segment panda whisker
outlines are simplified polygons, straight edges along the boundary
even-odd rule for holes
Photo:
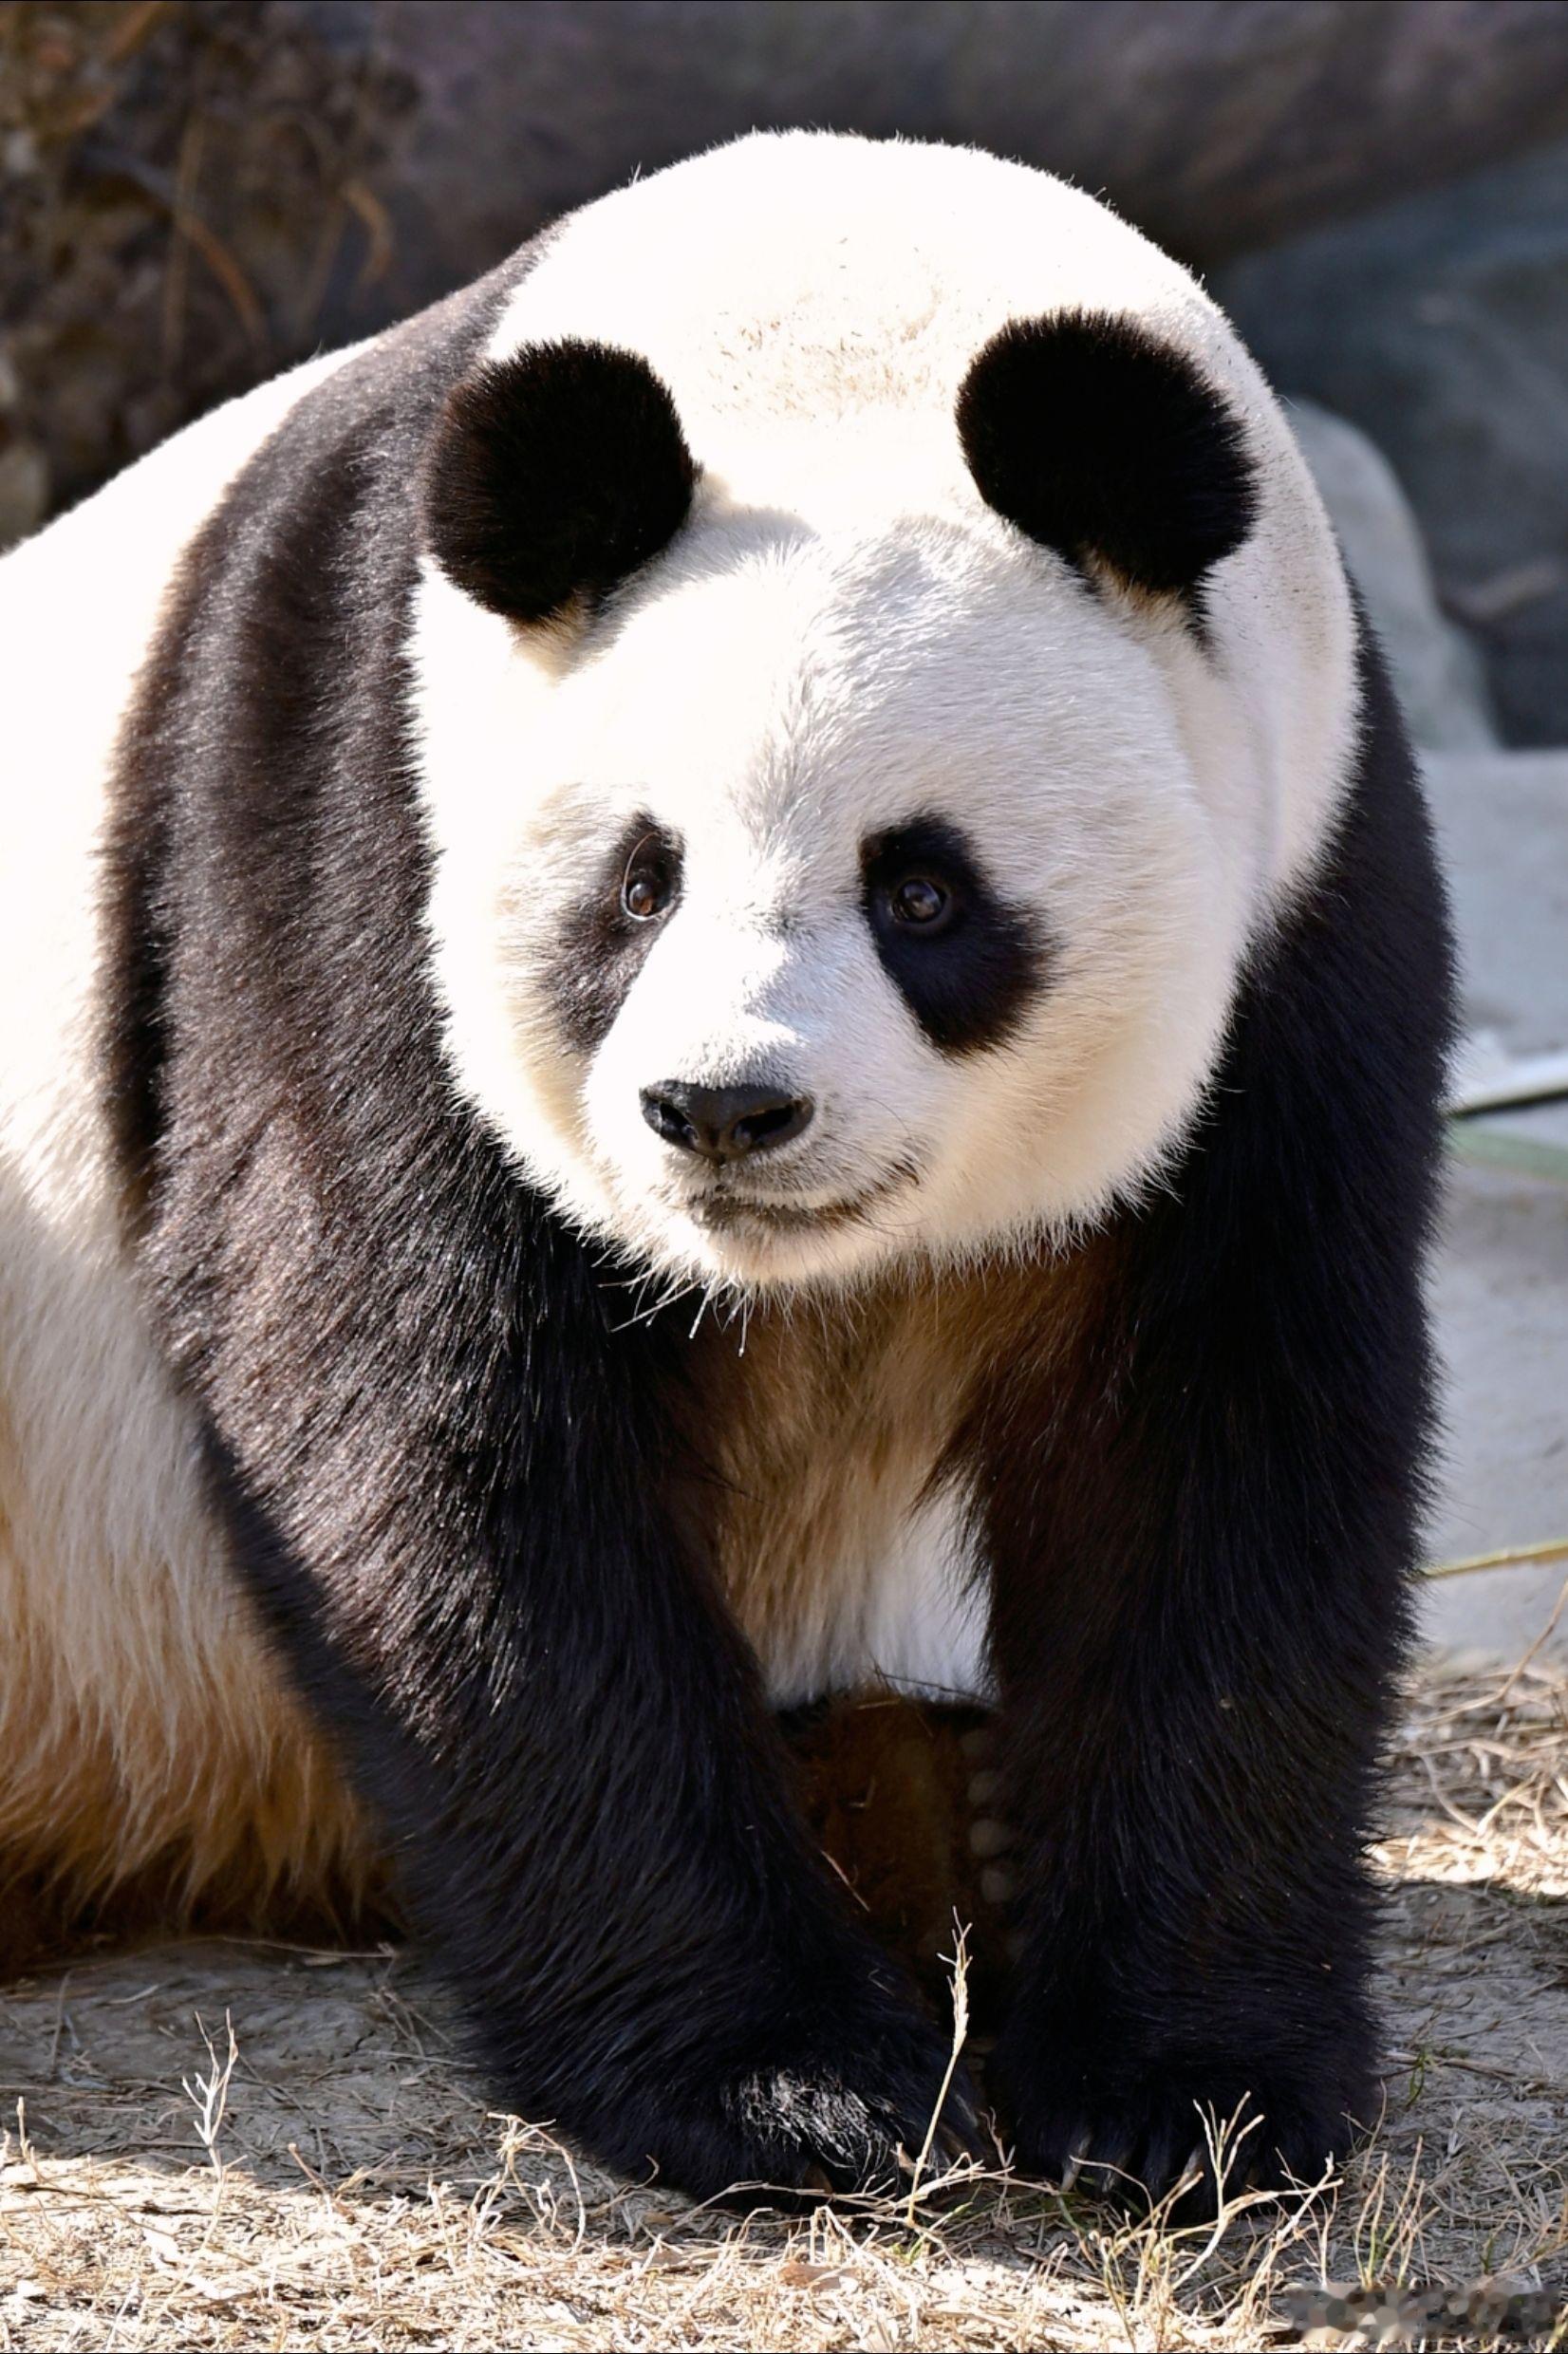
[[[676,1280],[662,1289],[647,1307],[640,1307],[625,1321],[610,1328],[613,1334],[625,1333],[643,1323],[649,1322],[698,1288],[696,1280]],[[653,1278],[646,1276],[639,1280],[643,1289]]]

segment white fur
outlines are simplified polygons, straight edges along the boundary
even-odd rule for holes
[[[804,1664],[794,1688],[802,1698],[826,1691],[851,1691],[875,1679],[920,1696],[995,1701],[995,1685],[988,1653],[988,1607],[983,1583],[974,1576],[967,1527],[957,1495],[947,1489],[922,1503],[902,1523],[866,1581],[858,1614],[847,1609],[839,1615],[831,1649]]]
[[[996,1689],[988,1653],[988,1606],[983,1581],[974,1576],[968,1527],[961,1498],[951,1486],[902,1512],[891,1498],[887,1514],[848,1528],[838,1557],[812,1582],[810,1603],[762,1644],[769,1698],[778,1708],[804,1704],[821,1695],[882,1685],[919,1697],[993,1702]]]

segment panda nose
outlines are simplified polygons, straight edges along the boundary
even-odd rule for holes
[[[785,1094],[769,1086],[742,1085],[715,1088],[672,1081],[642,1090],[641,1100],[644,1119],[665,1142],[721,1166],[787,1142],[803,1131],[813,1114],[811,1099]]]

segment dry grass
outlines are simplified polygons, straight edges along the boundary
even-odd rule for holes
[[[893,2206],[829,2209],[791,2225],[701,2212],[654,2187],[629,2190],[573,2159],[546,2130],[490,2115],[453,2053],[439,2004],[406,1959],[226,1945],[172,1949],[97,1961],[0,1995],[0,2079],[11,2119],[0,2178],[0,2345],[31,2347],[1230,2347],[1299,2342],[1279,2303],[1293,2283],[1503,2281],[1568,2293],[1568,1678],[1537,1662],[1507,1676],[1428,1672],[1399,1745],[1391,1831],[1379,1855],[1391,1886],[1385,1996],[1392,2058],[1380,2130],[1324,2198],[1230,2207],[1218,2232],[1167,2234],[997,2174],[928,2185]]]

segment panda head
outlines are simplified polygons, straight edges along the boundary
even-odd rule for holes
[[[526,1169],[577,1221],[659,1273],[740,1286],[847,1280],[892,1257],[962,1255],[1088,1221],[1155,1169],[1201,1100],[1240,961],[1237,873],[1191,738],[1209,670],[1204,586],[1250,532],[1255,486],[1240,421],[1191,360],[1126,319],[1076,312],[1010,325],[972,358],[953,409],[902,449],[888,426],[703,472],[665,385],[633,353],[582,341],[537,345],[484,364],[450,397],[423,479],[426,560],[415,637],[422,780],[438,850],[430,914],[450,1049],[464,1086]]]

